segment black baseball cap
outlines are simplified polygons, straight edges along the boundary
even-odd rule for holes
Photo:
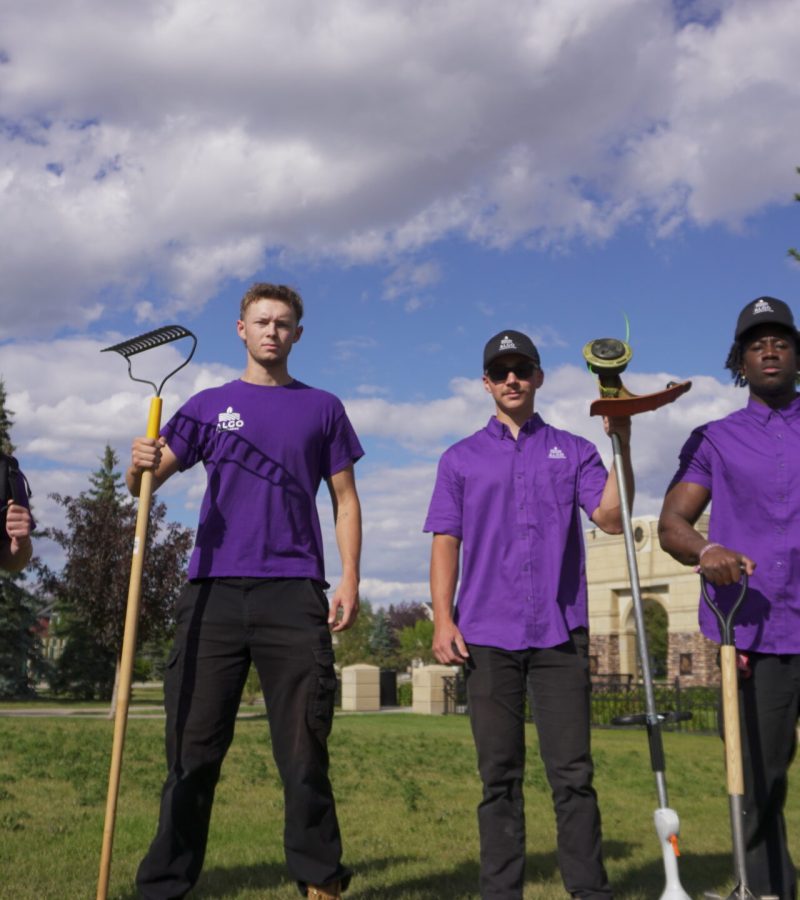
[[[516,354],[529,358],[536,366],[540,368],[540,359],[538,351],[529,337],[520,332],[512,330],[500,331],[485,344],[483,359],[484,372],[495,359],[505,355]]]
[[[745,306],[738,317],[735,334],[735,340],[739,339],[750,329],[763,324],[777,324],[782,326],[796,334],[796,328],[792,312],[788,305],[779,299],[763,296],[752,301]]]

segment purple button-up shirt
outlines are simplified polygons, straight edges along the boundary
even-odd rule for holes
[[[709,539],[751,557],[758,565],[749,582],[748,594],[736,617],[735,640],[737,648],[772,653],[800,653],[800,398],[796,398],[789,407],[776,411],[750,398],[746,407],[693,431],[680,453],[680,465],[672,483],[683,481],[699,484],[711,492]],[[699,617],[701,629],[707,637],[720,642],[719,628],[711,612],[701,600]],[[739,590],[735,585],[717,589],[718,600],[722,609],[729,607]]]
[[[511,650],[555,646],[567,640],[570,629],[588,625],[584,550],[579,506],[590,516],[598,506],[608,476],[595,447],[585,439],[549,426],[536,413],[520,430],[517,441],[497,418],[492,417],[486,427],[449,448],[441,458],[424,531],[454,536],[462,541],[462,572],[454,619],[467,642]]]

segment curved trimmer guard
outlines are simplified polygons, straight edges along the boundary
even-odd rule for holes
[[[602,397],[593,401],[590,406],[590,416],[631,416],[641,413],[655,410],[665,405],[673,402],[691,388],[691,381],[669,384],[664,390],[644,395],[636,395],[628,392],[622,384],[617,397]]]

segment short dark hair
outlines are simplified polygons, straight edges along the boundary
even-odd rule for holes
[[[731,374],[734,385],[741,387],[747,386],[748,382],[742,373],[744,358],[744,346],[749,340],[749,332],[745,332],[739,339],[734,341],[730,349],[724,366]],[[800,336],[796,332],[795,337],[795,350],[798,361],[800,364]],[[800,384],[800,371],[795,381]],[[787,338],[791,333],[787,331]]]
[[[253,303],[263,299],[272,299],[281,301],[291,306],[299,323],[303,315],[303,301],[299,293],[289,286],[269,283],[254,283],[243,297],[240,306],[240,319],[244,319],[246,309]]]

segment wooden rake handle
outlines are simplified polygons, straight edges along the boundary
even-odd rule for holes
[[[153,490],[154,476],[152,470],[146,470],[142,473],[133,549],[120,668],[112,749],[97,892],[97,900],[107,900],[110,875],[111,859],[123,752],[129,707],[141,598],[142,573]],[[162,402],[160,396],[153,396],[151,400],[148,419],[147,437],[155,439],[159,436]]]

